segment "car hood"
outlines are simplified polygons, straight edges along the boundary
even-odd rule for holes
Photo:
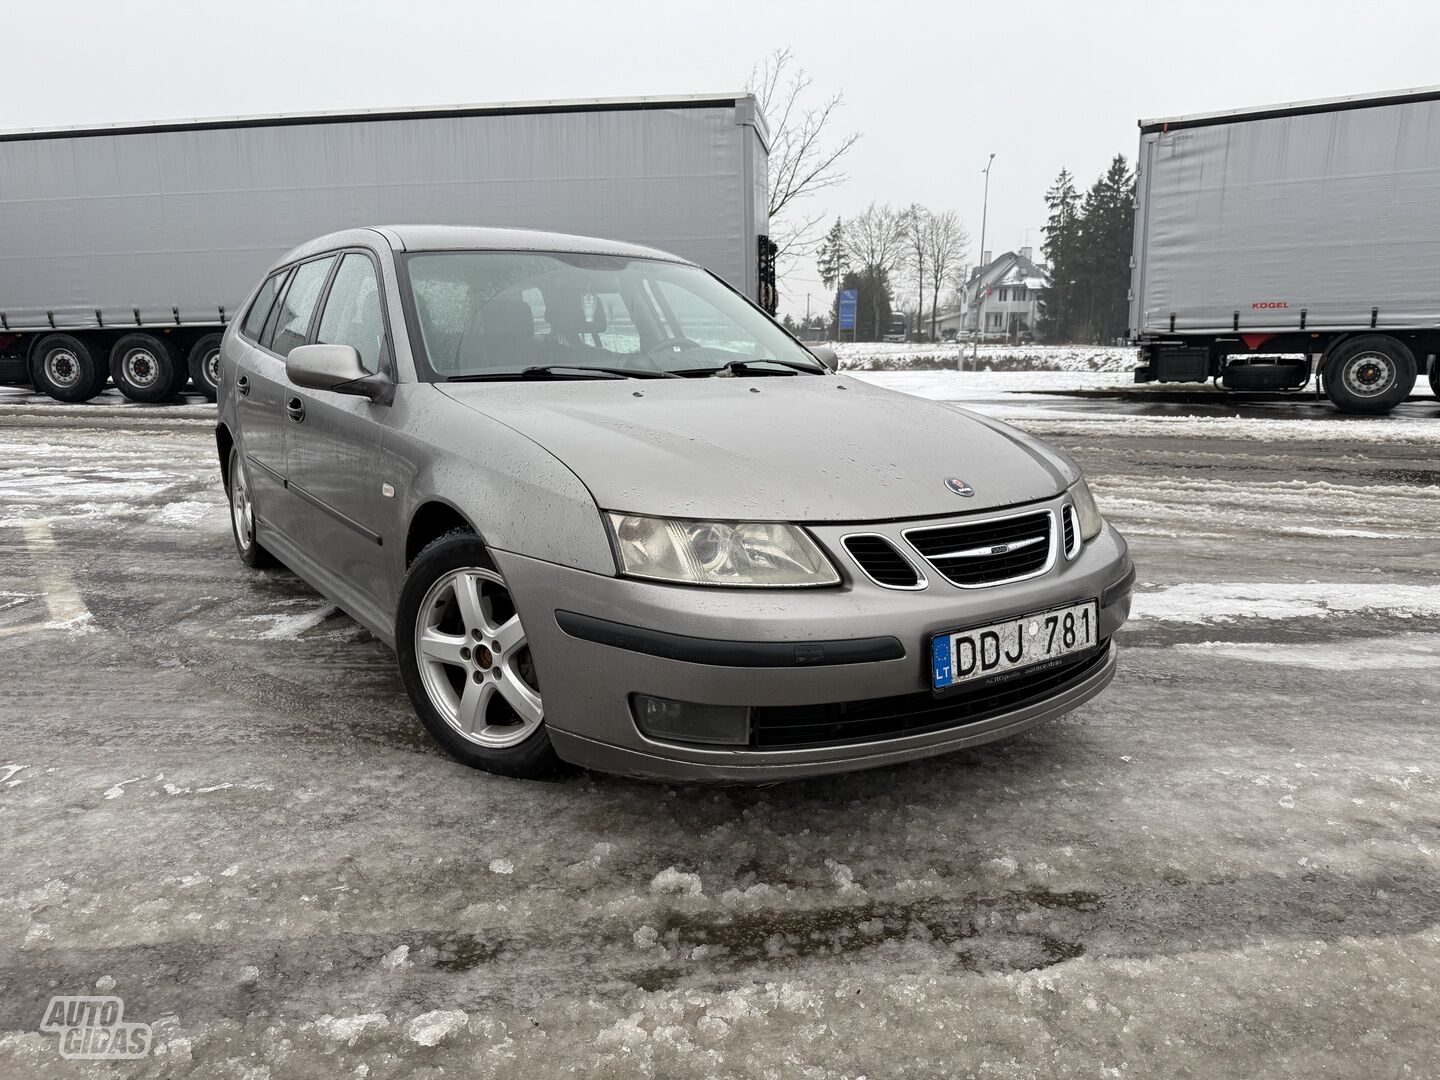
[[[553,454],[581,479],[602,509],[690,518],[843,522],[935,516],[1000,507],[1055,496],[1078,475],[1069,460],[1022,433],[954,407],[887,390],[846,377],[785,376],[758,378],[470,383],[435,384],[456,403],[518,431]],[[956,477],[974,490],[970,497],[957,496],[945,482]],[[478,430],[472,452],[483,453],[483,436]]]

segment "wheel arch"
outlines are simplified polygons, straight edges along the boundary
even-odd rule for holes
[[[228,496],[230,492],[229,458],[236,441],[227,424],[223,421],[216,424],[216,440],[218,456],[223,486]]]
[[[438,497],[431,497],[418,504],[411,514],[406,531],[404,550],[404,566],[408,569],[426,546],[439,536],[458,528],[463,528],[475,534],[482,544],[488,545],[482,532],[468,516],[451,503]]]

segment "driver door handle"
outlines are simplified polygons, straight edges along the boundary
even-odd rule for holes
[[[293,397],[288,400],[286,407],[287,414],[291,420],[298,423],[303,421],[305,416],[305,409],[303,401],[297,397]]]
[[[241,396],[248,396],[250,392],[250,383],[248,377],[244,374],[238,374],[236,381],[236,389]]]

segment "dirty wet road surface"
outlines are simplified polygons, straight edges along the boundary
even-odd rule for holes
[[[387,650],[286,571],[250,572],[233,555],[207,408],[58,409],[0,405],[0,967],[0,1076],[317,1076],[627,1076],[1420,1076],[1440,1070],[1440,790],[1440,410],[1412,401],[1409,416],[1359,423],[1318,414],[1310,428],[1282,413],[1218,418],[1057,411],[1016,421],[1076,453],[1103,509],[1132,541],[1141,585],[1114,686],[1074,714],[1013,741],[912,766],[762,789],[664,787],[583,774],[541,785],[479,775],[447,759],[418,728]],[[52,994],[119,994],[127,1019],[153,1025],[153,1053],[139,1061],[97,1066],[64,1061],[38,1025]]]

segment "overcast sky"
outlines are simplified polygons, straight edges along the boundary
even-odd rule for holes
[[[1431,0],[1197,2],[1086,0],[847,3],[584,0],[406,0],[400,3],[165,0],[3,0],[6,78],[0,100],[0,128],[401,105],[726,91],[742,87],[754,63],[775,47],[790,46],[822,91],[844,90],[840,128],[861,132],[843,186],[816,196],[815,207],[844,216],[875,200],[957,210],[979,245],[984,159],[994,151],[987,246],[996,252],[1041,242],[1044,190],[1065,165],[1087,186],[1115,153],[1134,154],[1135,119],[1440,83],[1440,5]],[[787,309],[804,311],[806,291],[821,305],[819,282],[808,260],[789,275]]]

